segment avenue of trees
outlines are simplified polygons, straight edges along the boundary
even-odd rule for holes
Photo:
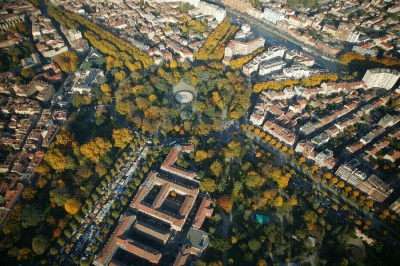
[[[256,93],[260,92],[264,90],[280,90],[286,87],[292,87],[296,85],[301,85],[305,87],[309,87],[316,86],[320,84],[325,81],[332,81],[334,82],[338,80],[338,75],[336,74],[319,74],[321,75],[316,75],[299,80],[298,79],[282,81],[272,81],[262,82],[254,84],[253,89]]]
[[[236,69],[241,69],[243,65],[244,65],[250,61],[257,55],[261,53],[266,49],[263,48],[259,48],[251,54],[249,55],[244,56],[233,59],[230,62],[230,67],[235,70]]]
[[[227,42],[235,35],[239,28],[238,26],[232,25],[230,24],[230,20],[227,16],[210,34],[207,38],[203,45],[198,51],[194,53],[195,59],[204,61],[209,60],[222,60],[224,53],[225,47]]]
[[[77,14],[65,10],[59,7],[49,6],[48,11],[49,15],[53,17],[59,23],[69,28],[78,28],[93,46],[105,54],[111,55],[115,58],[122,60],[127,68],[134,71],[142,67],[148,69],[153,63],[151,58],[146,54],[125,41],[117,37],[108,31],[101,28],[94,23]]]
[[[373,62],[378,63],[386,67],[391,67],[395,66],[399,67],[400,66],[400,62],[397,60],[389,58],[385,58],[369,57],[369,58],[361,54],[353,52],[347,52],[340,57],[340,61],[345,64],[348,64],[356,60],[360,61]]]

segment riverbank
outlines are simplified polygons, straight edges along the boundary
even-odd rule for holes
[[[227,6],[225,8],[229,17],[234,19],[238,18],[245,21],[250,24],[253,28],[255,26],[278,37],[284,40],[280,43],[286,46],[288,45],[284,41],[289,42],[296,46],[295,48],[311,53],[311,55],[315,57],[319,57],[316,61],[328,69],[334,72],[338,72],[338,65],[341,64],[339,60],[327,54],[320,51],[314,47],[306,44],[293,37],[282,31],[273,24],[266,21],[261,21],[257,19],[251,17],[246,14]],[[263,33],[259,31],[259,35],[265,37]]]

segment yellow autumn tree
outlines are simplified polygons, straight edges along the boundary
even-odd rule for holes
[[[207,152],[206,152],[203,150],[198,150],[197,152],[196,150],[195,157],[195,162],[201,162],[207,158],[208,157]]]
[[[348,52],[344,54],[340,57],[340,59],[341,63],[345,64],[349,64],[351,61],[356,60],[364,60],[366,59],[364,55],[358,53],[352,52]]]
[[[278,193],[279,192],[275,189],[269,189],[265,191],[264,190],[263,197],[264,199],[268,200],[268,201],[273,199]]]
[[[72,215],[74,215],[80,210],[82,205],[81,202],[80,202],[74,198],[69,198],[65,203],[64,207],[66,211]]]
[[[283,205],[283,197],[279,195],[280,196],[278,196],[275,198],[273,203],[275,207],[276,206],[279,207]]]
[[[79,63],[79,58],[77,54],[74,52],[68,51],[63,53],[62,53],[54,57],[54,61],[59,65],[62,70],[63,71],[69,74],[69,73],[73,73],[77,68]]]
[[[109,85],[105,83],[101,85],[100,88],[103,93],[109,96],[111,95],[111,89]]]
[[[112,144],[106,139],[100,137],[96,137],[96,138],[82,145],[80,148],[81,153],[87,158],[94,162],[99,162],[100,158],[104,156],[111,150],[112,146]]]
[[[112,135],[112,137],[114,141],[114,146],[122,149],[126,147],[126,145],[130,143],[133,138],[133,133],[129,130],[125,128],[120,128],[122,129],[114,129]]]

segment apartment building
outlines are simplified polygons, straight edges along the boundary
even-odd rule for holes
[[[371,69],[367,70],[362,80],[366,85],[369,88],[383,88],[388,90],[392,88],[396,83],[400,77],[400,73],[394,70],[383,68],[374,68],[376,69]]]

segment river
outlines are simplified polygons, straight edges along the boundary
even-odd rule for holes
[[[257,37],[261,36],[265,38],[267,46],[278,45],[283,45],[290,49],[296,49],[301,51],[314,57],[316,62],[316,65],[329,70],[336,73],[340,70],[345,70],[345,66],[335,61],[326,59],[320,56],[308,51],[304,50],[301,46],[290,41],[285,39],[285,38],[278,35],[273,32],[266,29],[264,29],[268,27],[265,23],[265,28],[257,24],[259,23],[254,23],[251,21],[259,21],[252,19],[248,17],[244,14],[237,15],[235,11],[227,8],[227,16],[233,21],[237,19],[244,21],[250,25],[252,31]]]

